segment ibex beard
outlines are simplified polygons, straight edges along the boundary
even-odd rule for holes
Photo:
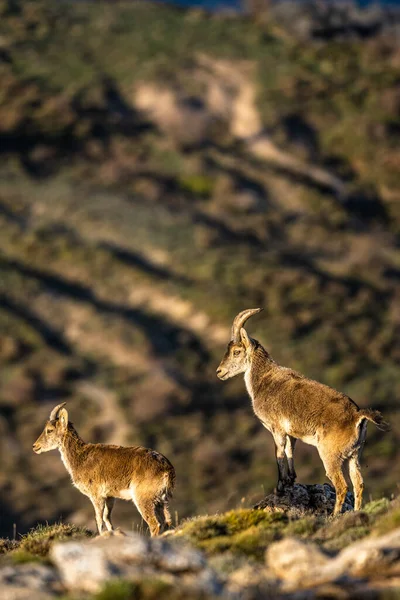
[[[292,486],[296,479],[293,455],[297,439],[317,447],[328,477],[335,487],[336,495],[334,514],[340,514],[348,487],[342,470],[348,464],[349,474],[354,490],[354,509],[359,510],[362,502],[363,482],[360,467],[360,459],[366,436],[367,421],[371,421],[380,429],[384,431],[390,429],[389,425],[384,421],[380,412],[372,409],[360,409],[355,402],[346,395],[316,381],[311,380],[288,368],[278,365],[263,346],[257,340],[250,338],[243,327],[248,318],[260,312],[261,308],[244,310],[237,315],[233,322],[231,339],[226,352],[217,370],[217,376],[223,381],[243,372],[248,393],[251,398],[254,412],[265,428],[269,430],[274,438],[278,471],[277,493],[282,493],[287,486]]]
[[[175,484],[175,470],[167,458],[154,450],[142,447],[125,447],[110,445],[85,443],[79,436],[73,425],[68,419],[68,414],[64,402],[53,409],[42,433],[33,445],[34,452],[38,454],[56,449],[60,451],[62,460],[71,477],[73,485],[91,500],[93,505],[99,534],[103,533],[103,524],[108,531],[112,531],[111,514],[116,498],[133,501],[142,517],[149,527],[152,536],[160,534],[166,528],[171,527],[171,518],[168,506]]]

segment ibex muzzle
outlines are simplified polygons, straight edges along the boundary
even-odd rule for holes
[[[366,436],[367,420],[372,421],[379,429],[386,430],[390,429],[379,412],[371,409],[361,409],[346,395],[318,382],[311,380],[292,370],[277,364],[259,342],[249,337],[243,326],[249,317],[260,312],[261,308],[244,310],[234,319],[231,338],[224,356],[217,370],[217,376],[223,381],[243,372],[247,389],[251,398],[255,414],[274,437],[278,470],[277,492],[281,492],[287,485],[293,485],[296,478],[293,454],[297,438],[316,447],[325,466],[327,477],[332,481],[336,491],[336,500],[334,514],[340,513],[347,490],[347,486],[343,473],[344,462],[348,462],[350,478],[354,488],[356,510],[361,508],[363,485],[359,461]]]
[[[47,422],[40,436],[33,445],[33,451],[38,454],[58,448],[65,431],[68,421],[68,417],[66,409],[62,410],[66,403],[62,403],[53,409]]]

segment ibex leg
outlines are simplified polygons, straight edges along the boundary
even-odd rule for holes
[[[161,530],[161,525],[157,517],[156,510],[156,503],[154,497],[150,497],[144,492],[141,493],[141,490],[132,488],[131,491],[131,495],[132,499],[138,510],[143,519],[149,527],[151,536],[155,536],[160,534]]]
[[[90,497],[90,499],[93,505],[95,511],[95,515],[97,527],[99,535],[101,535],[103,527],[103,516],[105,505],[105,498],[95,497]]]
[[[111,513],[114,506],[115,500],[114,498],[108,497],[105,501],[105,505],[103,515],[103,520],[109,532],[113,530],[113,528],[111,520]]]
[[[164,515],[166,526],[167,528],[171,528],[172,524],[172,520],[171,515],[169,510],[169,506],[167,501],[164,501]]]
[[[343,473],[343,461],[341,457],[335,456],[325,456],[321,455],[326,471],[326,475],[331,481],[335,488],[336,498],[333,515],[335,516],[340,514],[347,492],[347,485]]]
[[[286,440],[287,437],[286,434],[274,434],[275,448],[276,454],[276,458],[278,469],[278,481],[276,489],[277,493],[283,493],[284,489],[290,482],[289,477],[288,466],[285,452]]]
[[[155,511],[156,517],[160,527],[160,529],[159,533],[161,534],[165,529],[165,525],[166,525],[165,521],[164,506],[163,502],[157,502],[155,505]]]
[[[295,481],[297,476],[295,471],[294,464],[294,451],[297,439],[288,435],[287,438],[285,448],[285,452],[287,459],[288,463],[289,479],[293,485]]]
[[[156,512],[156,506],[153,498],[149,499],[143,498],[139,498],[137,504],[137,506],[143,518],[149,527],[151,536],[158,536],[161,532],[161,525],[157,517]]]
[[[353,486],[354,494],[354,510],[360,510],[362,502],[363,491],[364,487],[363,479],[361,473],[358,452],[353,456],[349,460],[349,475]]]
[[[354,494],[354,510],[360,510],[361,508],[364,485],[360,467],[360,460],[366,437],[367,427],[367,421],[365,420],[359,425],[359,436],[357,442],[357,446],[353,454],[349,460],[349,475],[353,486]]]

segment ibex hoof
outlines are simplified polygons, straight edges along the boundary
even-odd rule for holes
[[[289,478],[286,480],[279,480],[274,492],[277,495],[282,495],[289,489],[287,488],[292,488],[295,482],[295,479]]]
[[[99,537],[105,537],[105,538],[117,536],[126,536],[126,534],[118,528],[118,529],[113,530],[109,531],[110,530],[104,531],[102,532]]]
[[[171,528],[166,530],[161,534],[162,537],[166,537],[175,535],[175,528]]]
[[[118,528],[114,530],[113,533],[116,536],[126,537],[128,535],[124,532],[119,528]]]

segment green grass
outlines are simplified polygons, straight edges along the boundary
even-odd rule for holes
[[[386,498],[381,498],[376,500],[370,501],[363,509],[364,512],[370,515],[378,515],[387,511],[390,505],[390,501]]]
[[[264,561],[265,550],[271,542],[281,539],[286,536],[292,536],[316,542],[327,550],[337,552],[350,544],[371,534],[384,533],[391,530],[399,525],[399,514],[398,503],[383,498],[366,504],[365,509],[359,512],[348,512],[336,518],[308,515],[301,518],[289,518],[281,513],[271,513],[258,510],[237,509],[224,514],[197,518],[181,523],[175,534],[178,540],[182,537],[204,551],[212,558],[225,553],[230,556],[244,557],[258,561]]]
[[[113,581],[106,584],[103,589],[94,596],[94,600],[132,600],[134,597],[135,588],[135,584],[127,581],[121,580]]]
[[[161,579],[148,579],[144,578],[141,582],[130,582],[123,580],[110,581],[103,589],[92,597],[92,600],[186,600],[188,591]],[[210,595],[197,590],[190,590],[190,598],[194,600],[213,600]]]
[[[48,562],[47,558],[47,554],[43,555],[44,554],[36,553],[38,548],[35,548],[34,553],[26,550],[17,548],[17,549],[10,553],[7,557],[15,564],[38,563],[46,563]]]
[[[215,183],[210,177],[204,175],[196,174],[192,175],[188,174],[180,177],[179,182],[183,191],[195,197],[199,198],[205,198],[210,197],[214,189]]]
[[[65,541],[73,539],[78,540],[82,540],[92,536],[92,532],[83,527],[79,527],[74,525],[60,522],[52,525],[38,525],[25,535],[14,541],[0,538],[0,556],[3,562],[16,564],[35,563],[49,563],[49,553],[54,542]]]
[[[21,538],[15,551],[17,562],[26,562],[25,558],[32,557],[47,557],[49,553],[52,544],[56,541],[64,541],[72,538],[77,539],[83,539],[93,535],[90,531],[83,527],[78,527],[71,524],[57,523],[53,525],[39,525]]]
[[[399,501],[397,500],[392,503],[392,505],[386,513],[381,511],[377,520],[376,525],[375,534],[382,534],[387,533],[399,527],[400,527],[400,510]]]
[[[178,533],[211,556],[223,552],[228,552],[261,560],[267,544],[280,537],[287,523],[287,518],[279,513],[268,513],[258,510],[239,509],[220,515],[205,517],[199,517],[180,526]]]

